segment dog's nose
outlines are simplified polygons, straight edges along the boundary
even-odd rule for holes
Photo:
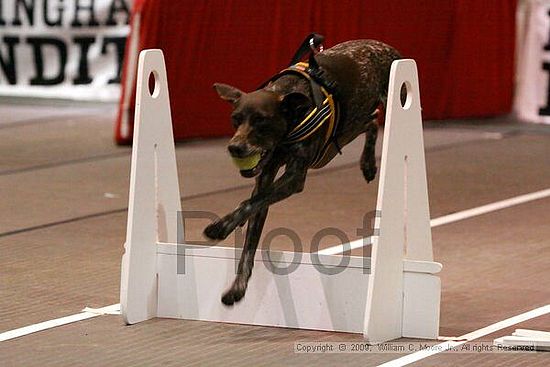
[[[243,157],[246,155],[247,151],[246,145],[242,144],[230,144],[228,147],[229,153],[230,151],[231,156],[239,158],[239,157]]]

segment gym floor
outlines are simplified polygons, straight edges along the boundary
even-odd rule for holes
[[[112,140],[115,105],[71,105],[63,103],[27,105],[20,100],[3,100],[0,104],[0,235],[0,340],[12,330],[79,313],[86,307],[98,308],[119,303],[120,266],[125,236],[131,148],[115,146]],[[374,366],[406,356],[399,353],[358,353],[304,354],[294,353],[295,342],[362,342],[362,335],[179,320],[156,319],[127,327],[119,315],[103,315],[0,342],[0,366],[138,366],[281,365]],[[440,336],[458,337],[550,303],[550,197],[541,198],[433,228],[434,258],[443,266]],[[506,117],[478,120],[425,122],[425,140],[431,214],[434,218],[550,188],[550,126],[523,124]],[[358,139],[325,169],[310,172],[304,192],[272,207],[265,231],[282,226],[295,230],[306,245],[321,227],[338,227],[353,240],[365,214],[375,209],[377,181],[367,185],[357,165],[362,144]],[[226,138],[177,144],[177,152],[183,209],[207,210],[222,216],[249,195],[253,183],[240,177],[225,153]],[[470,353],[442,352],[414,362],[413,366],[550,366],[550,352],[528,353]],[[550,313],[475,339],[490,343],[499,336],[510,335],[517,328],[550,330]],[[187,239],[198,239],[206,222],[195,221],[187,226]],[[288,250],[284,241],[273,247]]]

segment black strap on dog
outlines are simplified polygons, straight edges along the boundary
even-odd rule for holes
[[[313,60],[314,64],[311,63],[311,54],[315,54],[319,48],[322,52],[322,45],[324,41],[324,36],[317,33],[312,33],[307,36],[298,49],[294,55],[289,65],[290,66],[294,65],[301,61],[306,54],[310,53],[310,65],[318,66],[315,60]]]
[[[294,55],[289,65],[289,68],[303,60],[305,55],[308,55],[308,64],[309,64],[307,72],[311,78],[313,83],[314,82],[318,84],[330,92],[330,94],[338,98],[337,91],[338,93],[337,83],[329,78],[323,69],[318,64],[315,55],[323,51],[324,36],[317,33],[310,33],[304,40]],[[312,86],[312,92],[315,104],[318,106],[323,100],[323,95],[319,93],[319,89]]]

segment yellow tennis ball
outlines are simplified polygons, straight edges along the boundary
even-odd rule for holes
[[[241,170],[250,170],[256,167],[259,163],[261,158],[261,153],[257,153],[250,156],[244,158],[240,158],[232,157],[233,160],[237,167]]]

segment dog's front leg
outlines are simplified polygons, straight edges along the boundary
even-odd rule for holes
[[[240,301],[244,295],[247,287],[248,281],[251,275],[254,264],[254,257],[268,212],[268,206],[253,215],[248,221],[245,243],[243,249],[238,266],[236,277],[231,287],[222,297],[222,302],[226,305],[232,305],[236,302]],[[255,188],[253,192],[252,197],[266,191],[274,181],[279,166],[271,168],[269,171],[263,173],[257,180]]]
[[[222,302],[226,305],[230,306],[239,301],[244,297],[254,264],[255,253],[259,242],[270,204],[283,199],[302,189],[305,179],[305,170],[303,174],[294,174],[291,181],[288,180],[287,172],[270,188],[276,174],[264,178],[257,185],[251,199],[240,206],[241,209],[257,207],[257,211],[252,211],[248,224],[245,243],[240,259],[236,277],[229,290],[225,292],[222,298]],[[250,215],[250,213],[246,212],[244,213],[233,213],[238,219]],[[237,219],[233,219],[233,223],[239,222]],[[304,179],[298,180],[299,176]]]
[[[302,191],[305,183],[307,170],[307,165],[301,162],[293,162],[293,164],[288,164],[284,173],[279,179],[275,181],[271,188],[265,192],[254,196],[250,199],[243,202],[235,212],[233,213],[237,222],[241,221],[262,209],[267,207],[275,203],[283,200],[294,194]]]
[[[222,302],[226,305],[230,306],[239,301],[244,297],[249,279],[251,275],[254,264],[254,259],[263,228],[268,212],[268,208],[264,208],[254,215],[249,219],[246,234],[246,238],[239,262],[236,276],[229,290],[226,291],[222,297]]]
[[[274,203],[282,200],[302,190],[304,186],[307,169],[307,162],[300,160],[296,160],[287,164],[285,172],[278,180],[264,190],[256,193],[248,200],[243,201],[233,212],[206,227],[203,234],[208,238],[214,240],[223,240],[238,226],[247,221],[250,217],[261,209],[265,208]]]

